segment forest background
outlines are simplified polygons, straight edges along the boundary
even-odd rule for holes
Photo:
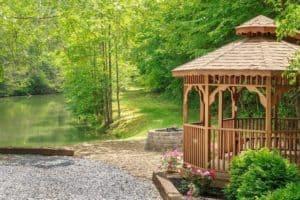
[[[0,97],[26,95],[35,95],[57,93],[63,92],[67,100],[68,106],[80,121],[103,127],[109,127],[113,122],[122,115],[122,103],[119,96],[130,87],[142,87],[148,92],[161,94],[170,101],[181,102],[182,88],[181,80],[175,79],[171,74],[171,70],[177,66],[211,51],[238,38],[235,34],[235,27],[252,18],[261,14],[275,19],[279,27],[277,31],[278,39],[295,34],[300,28],[300,0],[158,0],[58,0],[54,1],[42,0],[0,0]],[[299,91],[293,91],[285,95],[280,108],[280,115],[291,116],[300,115],[300,108]],[[245,92],[241,98],[240,107],[249,109],[241,114],[254,116],[259,115],[263,112],[258,99],[255,95]],[[300,57],[298,53],[291,62],[291,68],[297,73],[288,73],[289,77],[299,73]],[[191,106],[197,107],[196,97]]]

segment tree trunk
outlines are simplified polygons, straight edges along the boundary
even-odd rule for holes
[[[119,71],[118,56],[118,44],[116,39],[115,42],[115,57],[116,73],[116,97],[117,103],[118,115],[119,119],[121,115],[120,102],[120,97],[119,99],[120,93],[119,77]]]
[[[108,30],[108,74],[108,99],[109,109],[108,113],[109,119],[108,117],[108,122],[110,125],[113,121],[112,104],[112,56],[111,33],[111,25],[109,25]]]
[[[107,54],[106,42],[104,42],[103,45],[103,62],[104,60],[103,67],[103,77],[104,75],[103,82],[103,101],[104,109],[103,107],[104,113],[103,112],[104,117],[104,124],[105,126],[109,126],[109,111],[108,94],[108,84],[107,67],[108,63]]]

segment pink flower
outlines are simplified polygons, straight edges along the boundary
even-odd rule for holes
[[[209,171],[205,171],[203,174],[203,176],[210,176],[210,172]]]
[[[208,171],[210,172],[210,176],[213,178],[211,179],[215,179],[216,177],[216,172],[217,171],[213,170]]]

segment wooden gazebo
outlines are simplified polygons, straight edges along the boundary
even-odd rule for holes
[[[276,41],[276,26],[273,20],[264,16],[258,16],[240,26],[236,27],[236,33],[243,38],[224,46],[219,49],[176,68],[172,72],[174,77],[182,77],[184,80],[184,100],[183,104],[184,132],[184,161],[196,167],[214,169],[218,172],[228,172],[230,162],[233,157],[248,149],[258,149],[263,147],[267,147],[271,149],[276,149],[285,157],[298,164],[300,163],[300,119],[296,118],[279,118],[277,114],[278,104],[283,94],[291,89],[299,86],[299,79],[292,85],[282,74],[289,65],[289,61],[300,48],[298,45],[284,41]],[[240,93],[245,89],[257,94],[261,103],[265,110],[265,116],[261,118],[238,118],[237,115],[238,110],[237,103]],[[188,123],[188,97],[191,90],[196,90],[200,97],[199,122],[195,123]],[[229,91],[231,96],[231,117],[224,119],[223,114],[223,100],[225,91]],[[210,114],[210,107],[215,101],[218,105],[218,123],[212,124]]]

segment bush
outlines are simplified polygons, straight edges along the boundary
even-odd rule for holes
[[[263,149],[259,150],[249,150],[238,156],[234,159],[231,164],[230,175],[230,183],[225,190],[226,196],[229,199],[255,199],[264,195],[271,191],[275,190],[286,185],[287,183],[294,182],[299,180],[299,174],[296,166],[291,164],[285,159],[280,156],[277,152],[266,150],[268,149]]]
[[[261,200],[299,200],[300,198],[300,184],[299,182],[297,183],[291,183],[286,186],[286,187],[279,189],[278,189],[264,197],[261,198]]]

